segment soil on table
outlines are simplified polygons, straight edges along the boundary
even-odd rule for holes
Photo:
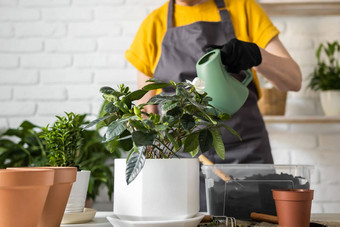
[[[250,213],[253,212],[276,215],[275,203],[272,194],[272,189],[309,189],[309,183],[303,177],[295,177],[291,175],[282,173],[278,174],[272,174],[263,175],[258,174],[242,179],[235,179],[227,184],[223,181],[214,182],[214,186],[207,190],[209,200],[207,200],[210,214],[217,216],[223,216],[234,217],[238,219],[250,220]]]

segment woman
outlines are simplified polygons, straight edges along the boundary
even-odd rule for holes
[[[256,72],[260,73],[279,89],[283,91],[298,91],[301,86],[301,73],[299,67],[291,57],[278,38],[279,32],[259,5],[255,0],[171,0],[154,11],[144,20],[130,48],[125,55],[126,59],[138,69],[138,87],[146,85],[146,80],[152,77],[167,81],[172,80],[177,82],[193,79],[196,75],[195,66],[198,59],[210,48],[221,48],[222,56],[222,61],[225,65],[227,71],[234,73],[236,78],[242,79],[243,75],[240,71],[253,67],[254,79],[248,86],[250,92],[247,100],[240,110],[236,112],[226,124],[236,130],[242,138],[241,142],[227,131],[222,130],[223,138],[226,149],[226,160],[221,160],[213,151],[209,151],[204,154],[215,163],[273,163],[269,141],[263,120],[258,108],[257,103],[260,93]],[[204,183],[201,179],[201,210],[205,212]],[[139,103],[146,103],[155,93],[149,92]],[[146,112],[157,112],[157,106],[145,106]]]

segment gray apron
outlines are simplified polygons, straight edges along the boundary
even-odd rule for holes
[[[161,48],[161,55],[153,77],[165,81],[171,80],[178,82],[188,80],[192,81],[197,76],[195,66],[200,57],[205,54],[204,50],[206,46],[215,45],[223,45],[235,37],[233,26],[229,14],[225,6],[224,0],[215,0],[216,6],[219,10],[221,21],[217,22],[208,22],[200,21],[185,26],[173,27],[173,19],[174,1],[170,0],[168,8],[167,25],[167,31],[162,42]],[[258,96],[255,84],[252,82],[248,85],[249,91],[249,95],[244,105],[233,115],[231,119],[224,123],[236,130],[242,138],[242,141],[222,127],[221,131],[226,151],[225,160],[220,159],[213,149],[204,153],[213,163],[273,163],[269,141],[264,122],[257,105]],[[206,205],[204,179],[201,173],[200,188],[200,211],[206,211]],[[244,77],[243,73],[233,75],[241,81]],[[181,157],[189,157],[191,154],[180,154]],[[164,93],[170,93],[174,91],[162,89]]]

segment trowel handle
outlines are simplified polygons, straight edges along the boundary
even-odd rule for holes
[[[248,86],[248,85],[253,79],[253,75],[251,70],[249,69],[245,70],[244,71],[246,75],[246,77],[242,82],[242,83],[244,86]]]
[[[231,179],[232,178],[221,170],[217,168],[215,168],[213,169],[215,173],[219,178],[228,183]],[[204,165],[212,166],[215,164],[211,162],[207,157],[202,154],[199,157],[199,161]]]

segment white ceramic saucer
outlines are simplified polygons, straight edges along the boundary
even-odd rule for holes
[[[203,219],[204,215],[203,213],[198,213],[198,214],[191,218],[178,220],[173,220],[153,221],[132,221],[119,219],[116,215],[112,215],[107,217],[107,218],[111,224],[115,227],[197,227],[201,220]]]
[[[96,213],[96,209],[86,208],[85,207],[84,212],[70,213],[64,213],[63,219],[62,220],[62,224],[72,224],[85,223],[91,221],[94,217]]]

